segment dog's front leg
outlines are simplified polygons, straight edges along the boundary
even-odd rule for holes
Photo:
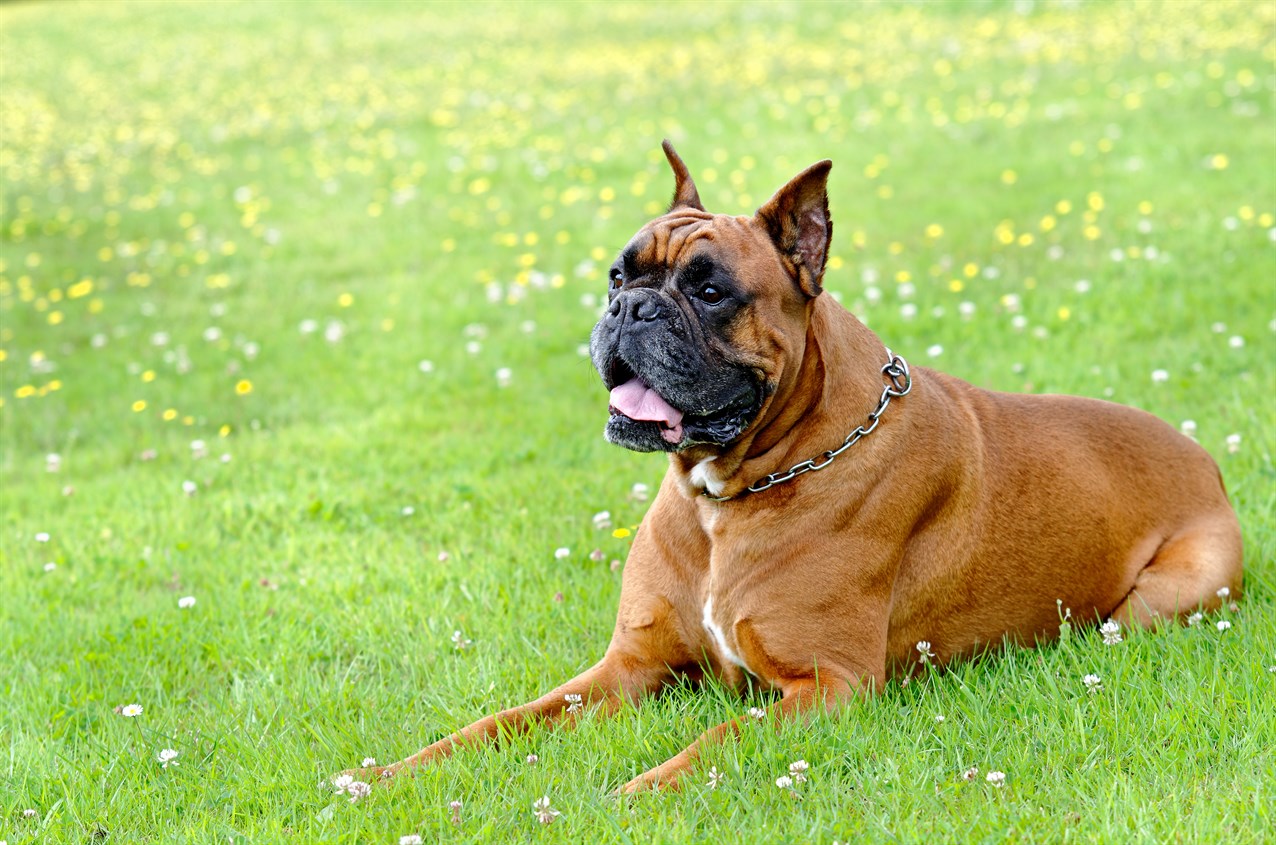
[[[617,711],[625,700],[636,701],[658,688],[667,680],[670,671],[665,664],[654,665],[625,658],[622,652],[612,648],[604,659],[571,680],[531,702],[487,716],[391,765],[350,770],[344,773],[365,780],[389,777],[429,762],[446,758],[459,748],[479,745],[498,739],[501,734],[523,733],[535,723],[571,725],[585,708],[597,705],[600,711],[609,715]]]
[[[653,788],[678,788],[681,780],[693,767],[705,745],[720,742],[735,736],[756,722],[771,723],[816,711],[834,709],[855,698],[864,696],[873,689],[872,683],[853,684],[844,679],[831,677],[822,672],[819,677],[797,679],[783,684],[781,700],[770,706],[761,720],[751,715],[742,716],[707,730],[694,742],[675,756],[628,782],[619,791],[630,794]]]

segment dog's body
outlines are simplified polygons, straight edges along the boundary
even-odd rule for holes
[[[613,268],[610,305],[591,339],[594,362],[613,396],[608,438],[634,449],[670,451],[670,469],[629,553],[612,643],[600,663],[537,701],[482,720],[377,774],[393,773],[536,720],[570,719],[568,695],[611,711],[684,675],[713,674],[729,685],[743,684],[746,672],[782,693],[775,715],[838,704],[880,688],[890,676],[915,672],[924,658],[940,664],[1007,640],[1027,645],[1051,638],[1066,607],[1076,620],[1145,624],[1218,607],[1220,587],[1240,595],[1242,538],[1215,463],[1204,450],[1150,414],[1093,399],[994,393],[892,357],[874,333],[820,291],[830,227],[824,186],[830,164],[822,161],[794,179],[752,218],[707,214],[680,159],[665,146],[679,183],[673,208],[637,234]],[[735,721],[714,728],[682,753],[630,782],[625,790],[672,783],[693,764],[698,743],[735,731]],[[809,461],[820,468],[768,486],[756,483]]]

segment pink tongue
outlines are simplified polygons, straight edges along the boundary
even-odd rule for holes
[[[610,396],[610,407],[635,420],[660,422],[664,424],[661,431],[662,436],[667,442],[676,443],[682,439],[682,423],[683,413],[673,407],[637,377],[612,389]]]

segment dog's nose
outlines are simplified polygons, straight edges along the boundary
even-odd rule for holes
[[[661,315],[661,309],[655,297],[652,296],[640,297],[632,306],[632,315],[635,320],[646,322],[650,322],[658,319]]]
[[[627,314],[630,319],[639,322],[652,322],[662,318],[665,313],[659,297],[648,291],[640,289],[623,293],[613,299],[608,306],[607,313],[609,319],[614,320]]]

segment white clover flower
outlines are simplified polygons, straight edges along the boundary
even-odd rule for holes
[[[1154,369],[1151,374],[1151,378],[1154,383],[1163,383],[1169,380],[1169,374],[1167,370],[1163,369]]]
[[[570,713],[577,712],[583,709],[582,698],[581,694],[565,694],[564,698],[568,705],[565,712]]]
[[[512,382],[512,370],[507,367],[503,367],[496,370],[495,375],[498,387],[508,387]]]
[[[939,344],[934,344],[926,350],[928,357],[937,357],[943,354],[943,346]]]
[[[38,815],[38,811],[32,808],[27,808],[22,811],[23,818],[28,819],[34,818]]]
[[[1238,433],[1234,433],[1227,436],[1226,441],[1226,446],[1229,453],[1234,454],[1238,452],[1241,444],[1241,435]]]
[[[561,813],[551,807],[549,796],[544,796],[533,803],[533,812],[538,821],[544,825],[550,825]]]
[[[1232,627],[1232,623],[1227,620],[1219,620],[1216,624],[1217,630],[1220,632],[1224,632],[1228,630]]]
[[[401,508],[401,515],[406,517],[414,514],[415,510],[413,506],[405,506]]]
[[[43,567],[43,571],[47,573],[52,572],[57,568],[56,563],[52,562],[46,562]]]
[[[462,801],[458,799],[449,802],[448,807],[451,813],[451,820],[454,825],[461,825],[461,812],[463,805]]]
[[[782,775],[776,779],[775,783],[778,788],[783,789],[791,789],[793,785],[793,779],[787,775]]]
[[[472,641],[464,636],[460,630],[455,630],[450,639],[454,647],[458,651],[462,651],[467,648],[472,644]]]
[[[765,709],[757,707],[752,707],[747,710],[747,715],[757,720],[764,720],[767,714]]]
[[[181,609],[187,609],[194,606],[196,603],[196,598],[193,596],[180,597],[178,601],[178,607]]]
[[[569,548],[565,547],[560,547],[555,550],[554,555],[555,559],[564,559],[568,557],[571,553]]]
[[[1096,674],[1086,674],[1082,679],[1087,691],[1093,693],[1102,689],[1102,682],[1100,676]]]
[[[707,785],[710,790],[716,790],[721,784],[725,778],[724,773],[718,771],[714,765],[708,773],[708,780]]]
[[[919,661],[925,664],[930,662],[935,656],[931,649],[931,642],[923,640],[916,643],[916,649],[919,654]]]
[[[1204,618],[1202,613],[1198,612],[1193,612],[1187,619],[1187,624],[1190,626],[1198,626]]]
[[[1118,644],[1123,641],[1120,624],[1114,620],[1109,619],[1101,625],[1099,629],[1105,645],[1113,645]]]
[[[349,796],[350,803],[354,803],[370,794],[372,789],[371,784],[361,781],[354,780],[346,788],[346,792]]]
[[[141,715],[143,711],[143,707],[135,703],[123,706],[120,710],[120,714],[126,717],[131,718]]]
[[[945,723],[946,717],[942,714],[935,714],[935,721],[938,723]]]
[[[1228,586],[1223,586],[1216,591],[1216,596],[1222,599],[1224,599],[1230,596],[1230,590]]]
[[[1229,338],[1229,347],[1236,349],[1244,348],[1245,342],[1243,336],[1235,335]]]
[[[361,763],[361,767],[371,767],[376,765],[376,760],[372,757],[364,757]]]
[[[804,783],[807,779],[806,774],[809,768],[808,764],[804,759],[800,759],[790,764],[789,769],[789,775],[793,778],[793,783],[798,784]]]
[[[1180,432],[1186,436],[1190,437],[1194,437],[1198,429],[1197,423],[1193,420],[1189,419],[1183,421],[1180,425]]]
[[[48,543],[50,539],[50,534],[47,532],[39,532],[34,535],[35,542],[44,543]]]
[[[422,837],[417,834],[407,834],[400,837],[398,841],[399,845],[422,845],[423,841]]]
[[[421,373],[428,374],[434,372],[435,366],[433,362],[427,359],[424,359],[417,363],[418,369]]]
[[[201,459],[207,456],[208,452],[205,441],[197,439],[192,441],[190,444],[192,458],[197,459]]]
[[[592,521],[593,525],[596,529],[603,530],[610,528],[612,524],[611,515],[609,511],[604,510],[597,513],[593,516]]]
[[[1000,788],[1003,786],[1006,776],[1004,772],[998,771],[990,771],[986,776],[986,781],[995,787]]]
[[[528,765],[534,765],[539,762],[539,758],[537,754],[532,753],[532,754],[527,755],[526,761]]]
[[[962,773],[962,778],[966,781],[972,781],[979,775],[979,768],[973,765]]]
[[[630,498],[637,502],[643,502],[647,501],[649,493],[648,485],[639,482],[632,485],[630,493]]]
[[[182,489],[185,495],[189,497],[194,496],[197,491],[198,487],[196,483],[190,480],[186,480],[182,482]]]
[[[46,472],[51,473],[56,473],[60,471],[61,467],[61,456],[56,453],[50,453],[46,455]]]
[[[157,758],[163,768],[167,769],[170,765],[179,766],[175,758],[178,756],[179,752],[173,749],[164,749],[158,752]]]

